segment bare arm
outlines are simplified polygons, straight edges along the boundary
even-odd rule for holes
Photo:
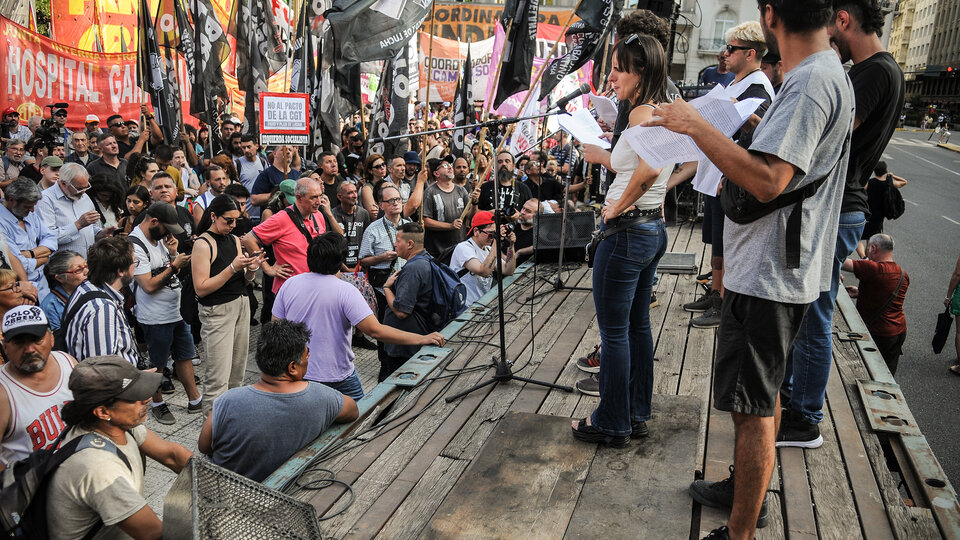
[[[414,188],[412,191],[408,200],[404,206],[403,213],[404,218],[412,215],[419,209],[422,202],[423,193],[429,173],[429,168],[425,167],[420,171]]]
[[[853,262],[851,259],[845,259],[841,267],[842,270],[848,272],[852,272],[854,271]]]
[[[903,187],[909,183],[908,181],[901,177],[891,174],[891,179],[892,177],[894,187],[898,188],[898,189]]]
[[[178,474],[186,464],[188,460],[192,457],[192,453],[180,444],[162,439],[151,431],[147,430],[147,436],[140,448],[148,456]]]
[[[360,191],[360,198],[361,206],[371,214],[371,220],[375,220],[379,213],[379,209],[376,204],[373,192],[373,186],[370,184],[365,184]]]
[[[344,423],[356,420],[359,416],[359,412],[358,407],[354,399],[349,396],[343,395],[343,405],[340,413],[335,420],[336,423]]]
[[[360,322],[356,327],[366,335],[380,341],[393,344],[414,346],[419,345],[433,345],[442,346],[444,342],[442,334],[435,332],[425,335],[416,334],[396,329],[382,324],[377,320],[375,315],[371,314]]]
[[[266,206],[269,200],[271,193],[264,193],[260,194],[251,194],[250,199],[252,205],[261,207]]]
[[[212,443],[212,414],[209,414],[202,425],[198,440],[198,450],[203,454],[211,457],[213,452]]]
[[[668,180],[666,189],[669,190],[692,178],[696,173],[698,166],[698,162],[694,161],[682,163],[677,170],[673,172]]]
[[[957,287],[960,282],[960,257],[958,257],[957,263],[949,282],[949,288],[947,293],[947,297],[948,301]]]
[[[162,537],[162,523],[149,505],[144,505],[141,509],[116,525],[125,533],[136,540],[160,540]]]

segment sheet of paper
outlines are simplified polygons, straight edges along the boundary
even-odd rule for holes
[[[608,125],[612,129],[615,125],[618,114],[617,105],[612,99],[602,96],[591,94],[590,99],[594,107],[598,117]]]
[[[718,188],[720,184],[722,175],[721,171],[708,159],[705,157],[699,160],[697,171],[692,183],[694,190],[710,196],[717,196]]]
[[[626,140],[641,159],[652,167],[657,168],[672,164],[698,160],[701,156],[700,152],[690,137],[672,132],[662,127],[652,127],[634,126],[623,131],[620,138]]]
[[[610,143],[601,137],[603,131],[588,109],[581,109],[569,115],[561,115],[557,116],[560,127],[569,133],[573,138],[578,140],[583,144],[590,144],[606,149],[610,149]]]

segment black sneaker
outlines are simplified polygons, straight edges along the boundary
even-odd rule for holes
[[[688,492],[694,500],[704,506],[724,509],[728,511],[732,508],[734,495],[734,465],[729,466],[730,476],[718,482],[711,482],[703,480],[696,480],[688,487]],[[757,522],[757,528],[765,528],[769,522],[769,516],[766,501],[764,501],[761,507]]]
[[[719,290],[712,290],[702,295],[696,301],[687,303],[682,306],[685,311],[696,313],[702,313],[707,311],[711,308],[717,306],[721,302]]]
[[[577,390],[586,395],[595,396],[600,396],[599,387],[599,383],[597,375],[591,375],[590,377],[577,381],[575,386]]]
[[[369,350],[377,350],[377,345],[371,341],[362,334],[355,332],[352,339],[352,346],[362,349]]]
[[[651,296],[650,305],[650,309],[654,308],[659,306],[660,304],[657,298],[656,293],[652,293]]]
[[[172,425],[176,423],[175,417],[174,416],[166,403],[163,403],[158,406],[151,406],[151,412],[154,417],[159,423],[167,425]]]
[[[576,363],[577,368],[588,373],[598,373],[600,369],[599,355],[600,347],[598,344],[591,353],[584,357],[579,358]]]
[[[630,436],[631,438],[635,439],[644,438],[649,435],[649,431],[645,421],[638,421],[636,422],[631,422],[631,426],[632,430]]]
[[[713,530],[706,536],[700,540],[729,540],[730,538],[727,526],[723,526]]]
[[[691,319],[690,325],[696,328],[717,328],[720,323],[720,310],[719,306],[714,306],[705,311],[701,316]]]
[[[699,282],[708,281],[712,280],[712,270],[708,270],[708,271],[704,273],[697,276],[696,280]]]
[[[189,414],[197,414],[202,412],[202,401],[195,404],[188,403],[186,409]]]
[[[782,417],[779,431],[777,436],[776,447],[796,447],[810,449],[819,448],[823,443],[823,438],[820,432],[818,424],[807,421],[802,414],[787,407]]]
[[[161,394],[171,394],[175,392],[174,386],[172,382],[169,378],[165,376],[162,380],[160,387]]]

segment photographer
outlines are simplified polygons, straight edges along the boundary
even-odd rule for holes
[[[468,239],[458,244],[453,253],[449,267],[456,272],[466,269],[469,273],[461,277],[461,282],[465,285],[467,292],[466,305],[471,305],[487,292],[493,284],[493,276],[496,269],[496,259],[501,253],[495,237],[494,214],[488,211],[479,211],[473,217]],[[517,237],[504,224],[501,228],[501,236],[504,237],[506,246],[505,255],[502,259],[503,275],[512,275],[516,267],[516,258],[512,247]]]
[[[52,116],[53,122],[52,126],[54,142],[58,143],[62,146],[67,145],[72,134],[72,131],[65,127],[68,115],[68,112],[66,108],[57,108],[53,110]],[[67,104],[59,104],[63,106]]]

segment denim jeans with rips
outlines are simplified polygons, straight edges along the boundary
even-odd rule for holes
[[[830,290],[821,293],[818,299],[811,304],[805,315],[791,352],[788,356],[785,377],[781,388],[790,395],[789,407],[802,415],[808,422],[820,423],[823,417],[822,408],[832,360],[832,334],[835,300],[838,293],[841,265],[857,246],[866,223],[865,213],[861,212],[847,212],[840,215]]]
[[[599,383],[600,403],[591,417],[591,425],[606,435],[618,436],[631,434],[631,421],[645,421],[650,418],[653,386],[653,355],[654,351],[649,314],[649,308],[652,285],[658,262],[666,250],[667,237],[664,222],[659,220],[637,224],[604,240],[597,248],[593,273],[593,291],[601,342]]]

